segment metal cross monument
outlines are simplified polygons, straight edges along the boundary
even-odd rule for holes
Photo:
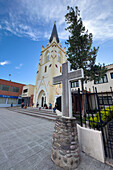
[[[72,117],[72,106],[71,91],[71,82],[76,81],[74,80],[79,80],[85,77],[84,76],[83,70],[82,68],[77,70],[73,71],[70,70],[70,64],[71,63],[67,62],[63,64],[62,65],[62,75],[55,77],[53,77],[53,85],[60,84],[62,83],[62,116],[68,117]]]

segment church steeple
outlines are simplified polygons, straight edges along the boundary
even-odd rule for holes
[[[59,43],[59,38],[58,37],[56,25],[56,21],[55,20],[54,24],[51,36],[49,40],[50,44],[52,41],[54,36],[55,38],[56,36],[57,43]]]

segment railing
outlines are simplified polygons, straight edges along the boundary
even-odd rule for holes
[[[84,91],[81,95],[80,89],[78,89],[78,92],[80,116],[81,126],[82,126],[99,130],[102,130],[102,126],[103,128],[107,123],[108,122],[113,119],[113,99],[112,92],[108,93],[109,92],[103,93],[104,92],[98,93],[96,87],[95,90],[92,94],[90,91]],[[82,104],[84,103],[84,105]],[[84,102],[83,101],[84,99]]]
[[[80,115],[79,116],[80,120],[79,122],[81,126],[92,129],[99,130],[102,132],[104,147],[105,152],[105,156],[111,159],[113,159],[113,93],[111,89],[111,92],[105,92],[97,93],[97,89],[95,87],[95,91],[92,93],[89,91],[80,92],[80,89],[78,89],[79,108]],[[83,101],[84,99],[84,103]],[[75,115],[76,117],[76,114]]]

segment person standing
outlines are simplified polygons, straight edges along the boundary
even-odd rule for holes
[[[49,103],[49,109],[52,109],[52,105],[53,104]]]
[[[55,107],[53,108],[53,112],[56,113],[57,105],[57,103],[55,103]]]
[[[38,101],[36,107],[37,105],[37,109],[39,105]]]
[[[21,108],[25,107],[24,106],[24,102],[21,103]]]

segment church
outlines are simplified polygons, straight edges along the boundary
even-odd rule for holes
[[[56,24],[55,22],[53,28],[49,41],[45,47],[43,45],[42,48],[40,58],[38,66],[38,69],[36,77],[36,82],[34,92],[34,100],[33,98],[34,108],[37,104],[38,102],[39,106],[39,107],[43,107],[46,103],[48,107],[51,102],[52,106],[53,107],[54,107],[57,97],[61,96],[61,93],[62,89],[61,84],[57,85],[53,85],[53,77],[57,76],[61,74],[62,74],[62,64],[66,62],[67,58],[66,57],[66,48],[62,48],[62,45],[60,44],[56,26]]]

